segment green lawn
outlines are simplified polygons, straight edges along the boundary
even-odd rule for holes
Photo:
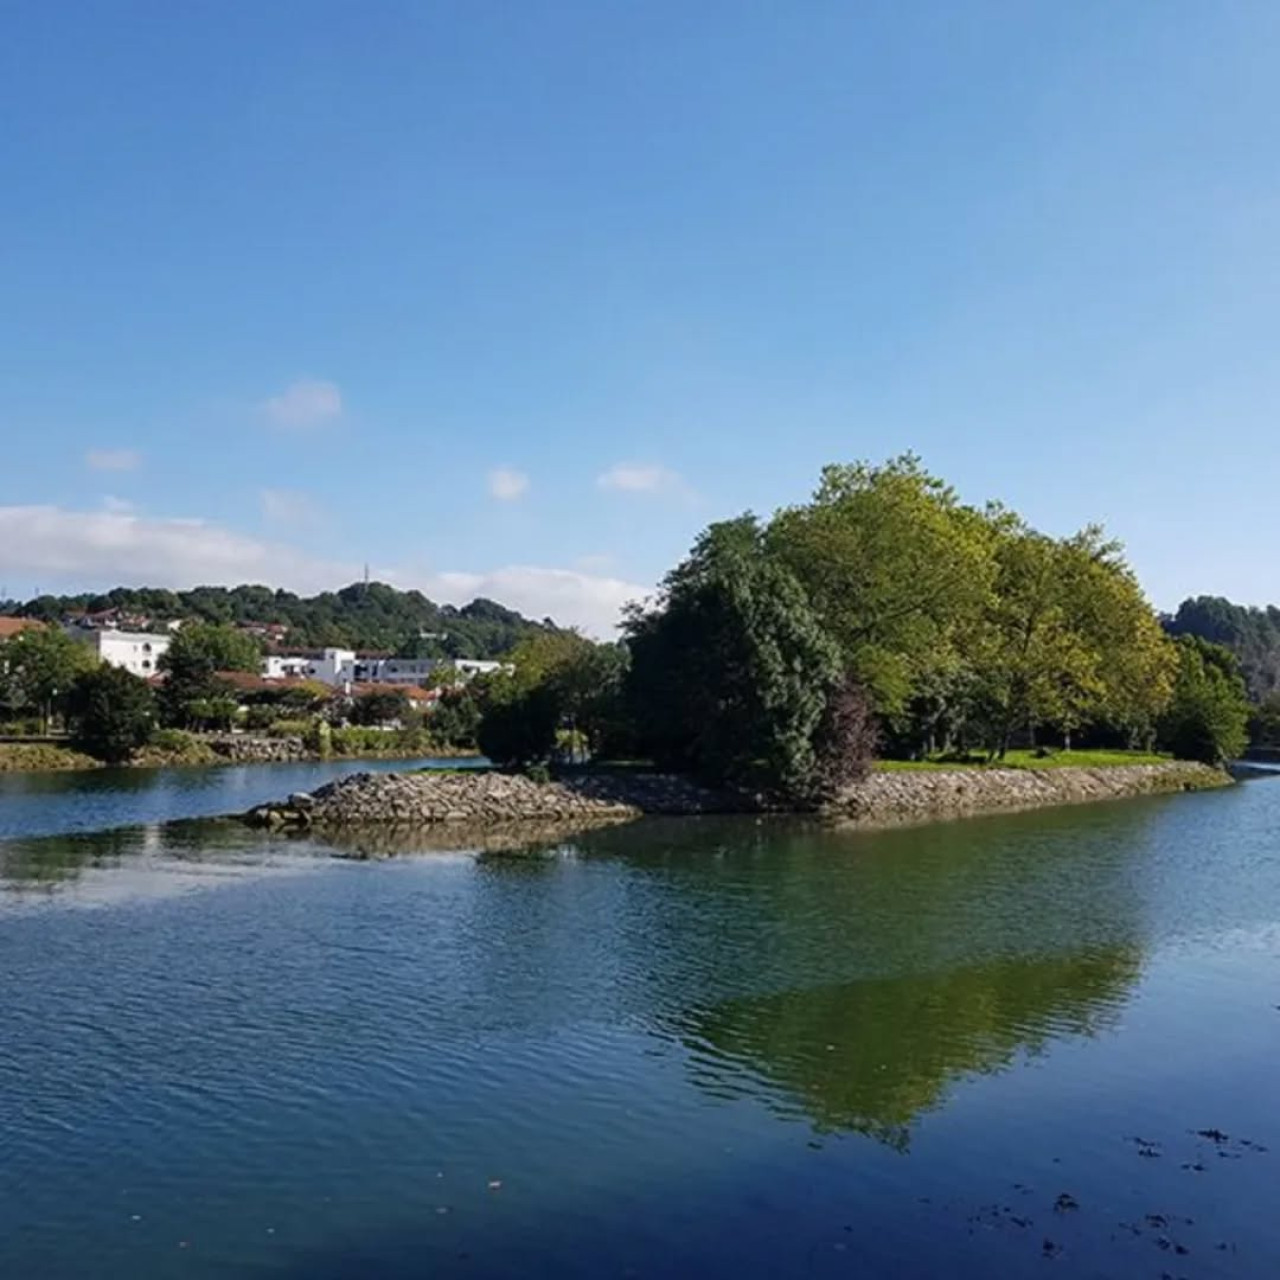
[[[1165,763],[1172,758],[1165,755],[1113,750],[1057,751],[1047,757],[1039,757],[1031,750],[1009,751],[1003,761],[997,762],[993,767],[1041,769],[1071,767],[1092,768],[1131,765],[1144,765]],[[882,760],[877,762],[876,769],[888,771],[942,771],[960,768],[983,768],[988,766],[977,758],[966,762],[931,759],[923,761]]]

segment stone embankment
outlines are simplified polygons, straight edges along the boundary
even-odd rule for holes
[[[1201,764],[1170,761],[1162,764],[1113,766],[1097,768],[1066,767],[1035,769],[995,768],[876,772],[844,796],[833,812],[842,825],[877,827],[1186,791],[1203,790],[1232,784],[1228,774]]]
[[[215,756],[224,761],[235,763],[270,763],[299,761],[314,758],[314,754],[307,749],[300,737],[285,737],[275,738],[235,734],[207,735],[201,738]]]
[[[444,823],[480,827],[529,822],[588,823],[629,820],[647,814],[687,815],[759,811],[751,797],[709,791],[676,776],[639,773],[584,775],[543,783],[518,775],[479,770],[455,772],[357,773],[279,803],[261,806],[245,816],[250,823],[271,828],[429,827]],[[1207,788],[1230,783],[1226,775],[1203,765],[1173,763],[1102,768],[1012,769],[878,772],[851,790],[827,815],[843,823],[872,827]]]

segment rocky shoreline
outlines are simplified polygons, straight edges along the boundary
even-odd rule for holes
[[[429,828],[448,823],[477,827],[530,823],[619,822],[647,815],[691,815],[760,812],[760,805],[749,796],[708,790],[675,775],[629,772],[575,775],[549,782],[489,770],[456,772],[430,770],[411,773],[356,773],[277,803],[259,806],[243,816],[252,825],[274,829]],[[1170,763],[1089,768],[877,771],[843,797],[824,814],[843,825],[877,827],[1218,787],[1232,784],[1229,775],[1200,764]]]

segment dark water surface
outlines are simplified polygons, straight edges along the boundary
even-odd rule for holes
[[[553,1276],[1274,1277],[1280,1269],[1280,781],[1255,781],[1227,792],[1070,809],[876,834],[843,834],[796,822],[646,821],[521,855],[436,852],[376,859],[202,822],[0,842],[0,1277],[44,1278]]]

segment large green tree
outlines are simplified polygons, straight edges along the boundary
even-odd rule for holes
[[[93,756],[109,763],[123,763],[150,738],[156,720],[156,700],[150,687],[144,680],[121,668],[103,665],[79,676],[73,684],[68,701],[68,717],[77,745]]]
[[[890,717],[905,709],[922,674],[934,668],[956,642],[964,642],[978,621],[995,575],[992,538],[984,515],[961,504],[954,490],[925,470],[917,456],[907,454],[876,467],[865,463],[827,466],[811,503],[782,510],[771,523],[764,541],[800,583],[825,629],[840,646],[844,662],[870,691],[880,712]]]
[[[766,547],[765,534],[753,516],[712,525],[698,540],[689,558],[667,577],[657,608],[633,614],[626,627],[631,656],[627,691],[642,747],[662,763],[690,770],[709,781],[762,787],[788,797],[803,797],[811,791],[818,757],[815,743],[831,693],[844,678],[838,647],[823,628],[794,574]]]
[[[30,707],[40,718],[44,731],[48,732],[53,716],[64,708],[68,693],[77,677],[97,665],[97,659],[89,648],[73,639],[56,626],[25,629],[0,646],[0,670],[11,702],[18,707]]]
[[[260,669],[261,653],[257,642],[250,636],[229,625],[190,622],[179,630],[158,665],[166,677],[160,696],[162,716],[167,724],[188,727],[224,720],[229,691],[225,682],[219,679],[218,672],[240,671],[255,672]]]

